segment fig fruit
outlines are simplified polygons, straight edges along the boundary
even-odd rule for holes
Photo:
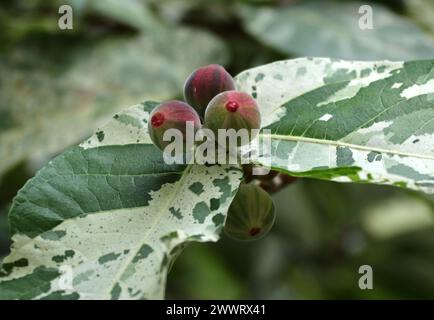
[[[245,129],[248,136],[248,141],[238,140],[237,144],[242,145],[248,143],[255,137],[257,132],[251,130],[256,129],[260,129],[261,122],[261,118],[258,106],[255,100],[247,93],[236,91],[227,91],[217,95],[211,100],[206,109],[204,123],[206,127],[212,130],[217,138],[219,129],[233,129],[238,132],[241,129]]]
[[[218,94],[225,91],[234,90],[235,88],[235,84],[233,79],[229,73],[221,66],[216,64],[212,64],[197,69],[188,77],[184,85],[184,97],[186,102],[193,106],[200,116],[203,117],[208,103]]]
[[[168,101],[160,104],[151,112],[148,123],[148,131],[152,141],[159,149],[163,150],[172,141],[164,141],[164,134],[167,129],[178,129],[182,135],[183,140],[186,141],[187,123],[191,121],[192,128],[194,134],[201,126],[200,118],[196,111],[189,105],[180,101],[172,100],[174,101]]]
[[[258,239],[266,235],[273,225],[275,218],[275,209],[273,201],[266,191],[253,184],[242,184],[239,189],[229,209],[227,220],[225,226],[225,233],[233,239],[245,241]]]

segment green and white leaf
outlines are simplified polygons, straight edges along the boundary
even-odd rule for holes
[[[147,118],[155,103],[145,102],[116,115],[113,120],[80,146],[72,148],[56,158],[25,185],[14,200],[10,213],[10,222],[13,239],[12,253],[4,261],[0,274],[0,299],[61,298],[103,299],[162,298],[168,269],[182,247],[190,241],[215,241],[223,225],[228,207],[238,187],[242,174],[240,168],[227,166],[167,165],[162,160],[162,153],[153,146],[146,131]],[[271,139],[271,167],[295,175],[346,182],[366,182],[397,185],[434,194],[434,61],[396,62],[352,62],[322,58],[302,58],[278,62],[245,71],[236,77],[238,89],[252,94],[260,106],[264,127],[259,137],[264,141]],[[253,161],[261,165],[268,165],[267,159],[262,152]]]
[[[359,21],[365,22],[366,10],[359,13],[359,9],[367,3],[350,1],[346,2],[328,1],[304,1],[284,7],[274,8],[246,6],[240,8],[240,13],[247,31],[264,43],[285,53],[300,56],[319,56],[355,60],[374,60],[387,59],[400,61],[430,58],[434,57],[434,41],[410,21],[405,19],[382,6],[371,3],[373,27],[372,29],[363,29],[359,27]]]
[[[263,151],[254,161],[265,166],[270,162],[272,167],[296,175],[346,182],[365,182],[394,185],[434,193],[434,61],[394,62],[383,61],[375,62],[352,62],[322,58],[299,58],[270,64],[245,71],[236,77],[238,89],[250,93],[258,102],[263,118],[264,129],[269,129],[271,134],[261,133],[260,138],[271,142],[271,157],[267,158]]]
[[[0,274],[0,299],[128,299],[163,298],[167,273],[173,261],[185,244],[191,241],[216,241],[225,220],[227,209],[238,187],[242,174],[239,168],[230,166],[166,165],[162,158],[162,152],[151,143],[147,131],[147,120],[150,112],[157,103],[148,102],[132,107],[119,114],[92,137],[79,146],[70,149],[53,160],[25,185],[14,200],[10,213],[10,221],[13,244],[11,253],[4,261]]]
[[[182,84],[192,69],[211,62],[224,63],[226,56],[225,48],[219,40],[207,33],[179,27],[177,30],[161,30],[155,34],[124,38],[110,38],[105,41],[75,51],[65,46],[58,48],[57,63],[53,64],[52,56],[46,57],[40,51],[20,48],[7,55],[0,58],[0,139],[0,175],[18,162],[29,159],[39,159],[56,153],[90,135],[95,127],[103,123],[123,105],[131,105],[146,98],[158,100],[170,99],[182,93]],[[201,54],[197,55],[199,49]]]

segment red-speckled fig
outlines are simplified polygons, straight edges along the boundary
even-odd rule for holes
[[[227,220],[225,226],[225,233],[230,237],[237,240],[255,240],[264,236],[273,226],[275,218],[275,208],[272,200],[268,193],[263,190],[259,187],[253,184],[242,184],[239,189],[229,209]]]
[[[234,90],[235,88],[235,84],[233,79],[229,73],[221,66],[216,64],[212,64],[210,65],[204,66],[194,71],[187,79],[184,86],[184,97],[187,103],[194,107],[201,117],[203,117],[206,108],[209,102],[218,94],[225,91]]]
[[[148,124],[148,132],[154,144],[162,150],[172,141],[164,141],[163,138],[165,131],[172,128],[180,130],[185,141],[186,133],[186,128],[187,122],[192,122],[194,131],[195,133],[201,126],[200,118],[196,111],[189,105],[183,102],[173,100],[175,101],[168,101],[160,104],[151,112]]]
[[[245,129],[249,131],[249,143],[255,136],[255,132],[250,131],[253,129],[260,129],[261,123],[261,118],[258,106],[255,100],[247,93],[236,91],[226,91],[215,96],[210,102],[206,109],[204,123],[206,127],[212,130],[217,138],[218,134],[218,129],[233,129],[237,131],[241,129]],[[239,141],[237,145],[241,145]]]

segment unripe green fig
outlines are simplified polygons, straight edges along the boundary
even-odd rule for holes
[[[253,184],[242,184],[239,189],[229,209],[228,215],[224,230],[227,235],[233,239],[245,241],[258,239],[266,235],[273,225],[275,220],[275,209],[273,201],[266,191]]]
[[[211,64],[197,69],[188,77],[184,85],[184,95],[185,101],[195,108],[201,117],[203,117],[208,103],[218,94],[225,91],[234,90],[235,88],[235,84],[233,79],[229,73],[221,66],[216,64]]]
[[[151,112],[148,123],[148,131],[152,141],[159,149],[163,150],[171,141],[163,141],[164,133],[169,129],[178,129],[182,134],[183,139],[185,142],[187,126],[187,122],[191,122],[192,128],[194,134],[201,126],[200,118],[196,111],[190,106],[183,102],[174,100],[172,101],[168,101],[160,104]]]
[[[242,145],[248,143],[255,137],[257,132],[251,131],[254,130],[260,129],[261,123],[261,118],[258,106],[255,100],[247,93],[236,91],[227,91],[217,95],[211,100],[206,109],[204,123],[206,127],[212,130],[217,138],[219,129],[233,129],[237,131],[244,128],[248,134],[248,141],[242,141],[238,140],[238,145]]]

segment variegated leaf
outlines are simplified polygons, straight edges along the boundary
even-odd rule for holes
[[[230,202],[239,184],[241,173],[238,167],[216,166],[166,166],[160,153],[151,143],[145,129],[149,112],[155,104],[149,102],[126,110],[82,145],[71,149],[55,159],[22,189],[14,201],[10,215],[14,243],[11,255],[6,258],[1,271],[0,298],[162,298],[168,268],[184,243],[195,240],[202,241],[216,240]],[[246,71],[236,78],[239,89],[251,93],[259,103],[265,127],[260,136],[264,140],[271,138],[271,164],[273,168],[297,175],[331,180],[390,184],[433,192],[434,148],[433,142],[434,76],[432,61],[398,62],[351,62],[321,58],[304,58],[275,63]],[[266,158],[259,154],[255,162],[266,166]]]
[[[10,223],[13,236],[12,252],[4,261],[0,274],[0,299],[126,299],[163,298],[168,268],[184,245],[190,241],[216,241],[223,225],[228,207],[238,187],[242,174],[239,168],[230,166],[166,165],[162,158],[162,152],[153,146],[147,133],[147,118],[155,103],[148,102],[130,108],[119,114],[80,146],[74,147],[53,160],[25,185],[14,200],[10,213]]]
[[[261,109],[265,129],[271,129],[271,134],[262,133],[261,139],[271,139],[271,164],[274,169],[281,170],[297,175],[346,182],[367,182],[399,186],[434,193],[434,61],[396,62],[352,62],[322,58],[301,58],[278,62],[245,71],[236,77],[238,89],[251,93],[256,99]],[[268,159],[261,154],[255,161],[263,165],[268,164]]]

